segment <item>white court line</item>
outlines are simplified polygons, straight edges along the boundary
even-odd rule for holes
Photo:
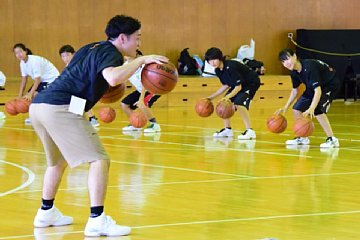
[[[201,225],[205,224],[224,223],[231,222],[229,223],[238,222],[248,221],[271,220],[276,219],[297,218],[304,217],[325,216],[342,215],[355,214],[359,214],[360,210],[352,210],[354,211],[349,211],[327,212],[312,213],[296,214],[282,215],[266,216],[243,218],[220,219],[214,220],[195,221],[189,222],[180,222],[170,223],[158,224],[138,226],[133,226],[130,228],[135,229],[160,228],[165,227],[172,227],[190,225]],[[67,231],[69,232],[50,233],[44,234],[39,235],[41,236],[47,236],[66,235],[83,233],[83,231]],[[7,239],[16,239],[35,236],[33,235],[23,235],[19,236],[9,236],[0,238],[4,240]],[[131,234],[128,236],[131,237]]]
[[[193,169],[187,168],[177,167],[158,165],[154,164],[150,164],[138,163],[121,161],[115,160],[111,160],[111,162],[123,164],[133,165],[137,165],[141,166],[157,168],[168,169],[176,170],[181,171],[187,171],[201,173],[226,176],[231,176],[245,178],[252,178],[251,176],[245,175],[235,174],[219,172],[210,171]]]
[[[134,184],[109,185],[108,188],[114,188],[135,187],[139,186],[140,187],[149,186],[172,185],[186,184],[209,183],[242,181],[259,180],[276,179],[280,179],[310,177],[332,176],[353,175],[360,175],[360,171],[358,172],[350,172],[330,173],[308,174],[298,175],[294,175],[272,176],[266,176],[256,177],[258,176],[250,177],[230,178],[222,179],[200,180],[181,181],[167,182],[146,183]],[[59,188],[58,191],[87,191],[87,186],[83,187],[71,188]],[[19,191],[16,193],[42,192],[42,189],[34,190],[29,190]]]
[[[12,165],[13,166],[21,169],[25,172],[27,173],[28,177],[27,181],[19,186],[8,191],[1,193],[0,192],[0,197],[2,197],[9,194],[16,192],[28,186],[33,182],[35,178],[35,174],[30,170],[27,168],[14,163],[9,162],[2,160],[0,160],[0,163]]]
[[[271,155],[275,155],[293,157],[299,157],[299,154],[290,154],[275,152],[267,151],[253,150],[240,148],[220,147],[215,147],[211,146],[213,147],[209,147],[209,149],[230,150],[238,152],[251,152],[264,154]],[[191,147],[199,148],[203,148],[207,147],[205,145],[193,144],[188,144],[171,142],[157,141],[156,142],[149,140],[136,139],[136,141],[140,141],[154,143],[158,143],[162,144],[186,146]],[[108,136],[104,138],[112,139],[133,140],[135,139],[133,139],[124,138],[112,136]],[[109,144],[105,144],[103,143],[104,146],[118,147],[120,145]],[[311,156],[303,156],[301,157],[308,158],[314,158]],[[158,149],[166,149],[164,148],[157,148]],[[173,149],[177,151],[180,149]],[[155,149],[155,148],[151,148],[151,149]]]

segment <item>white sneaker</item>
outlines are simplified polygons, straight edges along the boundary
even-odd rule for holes
[[[161,128],[159,124],[157,123],[150,123],[150,125],[146,126],[148,127],[144,129],[144,133],[151,133],[160,132],[161,130]]]
[[[141,128],[137,128],[133,126],[131,124],[122,128],[123,131],[140,131],[143,129]]]
[[[247,140],[256,139],[256,134],[254,130],[252,129],[246,129],[245,132],[238,136],[238,140]]]
[[[95,117],[92,117],[92,119],[91,117],[89,121],[90,123],[93,127],[97,127],[100,126],[100,125],[98,121]]]
[[[25,121],[26,126],[27,125],[31,125],[31,119],[30,118],[26,118]]]
[[[285,141],[286,145],[309,145],[310,143],[310,141],[308,137],[297,137],[291,140],[287,140],[286,143]]]
[[[54,205],[51,209],[47,210],[38,209],[38,211],[34,219],[33,223],[35,227],[40,227],[59,226],[68,225],[73,223],[73,218],[68,216],[64,216]]]
[[[335,137],[329,137],[327,138],[325,143],[320,144],[320,148],[332,148],[339,147],[339,142],[337,138]]]
[[[219,131],[213,134],[213,137],[218,138],[233,137],[233,133],[232,129],[226,128],[224,128]]]
[[[123,226],[117,225],[115,221],[109,216],[105,215],[104,211],[99,217],[93,218],[89,218],[84,231],[85,236],[93,237],[98,236],[122,236],[130,234],[131,230],[131,228],[127,226]]]

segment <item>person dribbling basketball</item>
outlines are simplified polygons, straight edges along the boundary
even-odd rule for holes
[[[130,227],[118,225],[111,217],[105,214],[104,205],[109,173],[110,160],[95,129],[89,124],[83,113],[89,111],[100,99],[110,86],[115,86],[124,83],[138,68],[144,64],[168,62],[168,58],[157,55],[142,56],[123,66],[125,56],[136,57],[136,49],[140,47],[141,23],[136,19],[123,15],[117,15],[108,21],[105,31],[108,40],[88,44],[79,49],[75,54],[68,67],[45,89],[35,96],[30,107],[30,115],[33,122],[33,127],[43,144],[46,155],[47,166],[43,181],[42,204],[35,217],[33,223],[35,227],[44,227],[68,225],[73,223],[73,218],[62,214],[54,205],[55,197],[63,175],[67,166],[74,167],[87,163],[89,167],[88,180],[88,187],[90,203],[90,215],[85,226],[84,235],[91,237],[128,235],[131,231]]]
[[[260,80],[257,73],[245,65],[235,60],[226,60],[225,57],[220,49],[214,47],[209,49],[208,49],[205,55],[205,59],[209,64],[215,68],[215,73],[219,78],[222,85],[216,92],[208,97],[208,99],[212,100],[227,90],[228,90],[223,100],[231,101],[239,112],[246,128],[246,129],[242,134],[238,136],[238,140],[248,140],[256,138],[256,133],[252,128],[249,113],[248,111],[252,100],[256,92],[260,86]],[[224,120],[224,128],[212,135],[216,138],[233,137],[233,133],[231,126],[230,118]]]
[[[156,102],[160,95],[156,95],[146,91],[141,82],[141,73],[143,66],[142,66],[128,79],[136,89],[125,97],[123,99],[121,102],[121,106],[123,110],[129,118],[135,109],[138,108],[144,113],[149,121],[149,125],[144,129],[144,133],[153,133],[160,132],[161,128],[151,110],[152,105]],[[137,131],[141,131],[143,128],[137,128],[130,124],[127,126],[123,127],[122,131],[126,132]],[[137,49],[137,57],[143,55],[141,51]],[[128,58],[127,62],[131,62],[133,59]]]
[[[279,113],[285,113],[296,98],[300,84],[304,83],[306,87],[305,91],[293,106],[294,119],[297,119],[301,117],[316,117],[327,136],[325,143],[320,144],[320,148],[330,148],[339,147],[339,140],[334,136],[332,128],[326,114],[329,108],[331,103],[335,96],[340,85],[340,81],[336,75],[335,70],[325,63],[319,60],[307,59],[303,60],[298,58],[294,51],[290,49],[284,49],[279,54],[279,59],[285,68],[289,69],[291,77],[293,88],[285,106],[277,111]],[[295,139],[285,141],[287,145],[307,145],[311,143],[308,137],[296,137]]]

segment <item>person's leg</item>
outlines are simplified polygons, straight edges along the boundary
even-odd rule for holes
[[[133,111],[128,104],[126,104],[122,102],[121,103],[121,107],[127,116],[127,117],[131,117],[130,116]]]
[[[239,105],[238,104],[237,108],[246,128],[246,129],[250,129],[251,128],[251,124],[249,112],[246,108],[246,107]]]
[[[296,120],[302,117],[302,113],[304,113],[298,110],[294,109],[293,109],[294,120]]]
[[[251,101],[255,94],[257,89],[248,88],[244,88],[237,94],[232,98],[232,100],[236,106],[236,108],[239,112],[240,116],[242,119],[246,129],[243,133],[238,136],[238,140],[251,140],[256,139],[256,134],[252,127],[250,118],[249,109]]]
[[[90,162],[88,180],[88,185],[91,210],[91,214],[86,225],[84,232],[85,236],[121,236],[130,234],[132,228],[125,226],[117,225],[115,221],[109,216],[104,213],[104,203],[106,195],[108,180],[110,161],[108,160],[97,160],[99,161]]]
[[[73,217],[63,216],[61,212],[54,206],[54,200],[64,172],[68,164],[64,159],[57,146],[54,142],[46,127],[44,126],[44,122],[46,122],[48,116],[52,116],[53,113],[39,104],[31,104],[30,109],[30,115],[33,120],[33,127],[40,139],[43,145],[46,156],[47,164],[48,166],[45,172],[43,180],[42,205],[35,217],[33,223],[35,227],[61,226],[73,223]]]
[[[148,92],[146,92],[144,100],[144,106],[140,109],[146,116],[149,121],[149,125],[144,129],[144,133],[153,133],[160,132],[161,130],[161,128],[156,119],[154,115],[151,110],[152,105],[156,102],[159,97],[160,99],[160,95],[157,95],[151,94]]]
[[[59,186],[61,182],[62,177],[67,166],[66,160],[60,159],[57,164],[53,166],[48,166],[45,172],[43,180],[43,187],[42,198],[48,200],[55,199],[55,196],[57,192]]]
[[[88,184],[90,203],[91,207],[102,206],[104,205],[104,203],[108,181],[108,175],[110,163],[110,161],[105,160],[101,160],[99,161],[95,161],[90,163],[89,169],[88,180]]]
[[[308,109],[311,103],[312,99],[312,97],[303,96],[303,94],[294,105],[293,108],[293,113],[295,122],[298,119],[303,117],[302,114],[304,112]],[[297,137],[297,136],[293,139],[288,140],[284,143],[287,145],[309,145],[310,143],[310,141],[308,137]]]
[[[231,128],[231,122],[230,118],[228,119],[223,119],[224,124],[224,128],[213,134],[213,137],[218,138],[234,137],[233,136],[233,132]]]
[[[326,114],[319,114],[321,115],[316,115],[316,118],[323,129],[327,137],[333,137],[333,131],[327,116]]]

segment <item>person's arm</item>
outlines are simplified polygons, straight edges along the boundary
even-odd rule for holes
[[[27,82],[27,76],[23,76],[21,82],[20,86],[19,93],[18,97],[21,98],[23,95]]]
[[[102,72],[103,76],[110,86],[115,86],[119,84],[123,83],[128,80],[129,77],[143,64],[157,63],[160,64],[165,63],[169,61],[166,57],[158,55],[145,55],[147,56],[142,56],[135,59],[124,65],[116,67],[109,67],[105,68]]]
[[[318,87],[314,89],[315,93],[310,106],[303,114],[304,117],[310,116],[310,118],[313,118],[315,116],[314,112],[320,100],[322,92],[321,87]]]
[[[225,90],[229,88],[229,86],[227,85],[222,85],[216,92],[211,95],[207,97],[206,98],[210,100],[212,100],[223,93],[225,91],[227,91]]]
[[[222,99],[226,100],[229,100],[237,94],[241,89],[242,88],[240,84],[239,86],[237,86],[228,94]]]
[[[31,101],[35,94],[38,87],[41,82],[41,81],[40,77],[36,77],[34,80],[34,82],[29,92],[24,95],[24,99],[25,98],[29,101]]]
[[[283,108],[281,108],[274,113],[276,114],[280,114],[280,113],[284,114],[286,113],[288,109],[292,104],[295,100],[297,96],[298,90],[298,88],[293,88],[287,101]]]

